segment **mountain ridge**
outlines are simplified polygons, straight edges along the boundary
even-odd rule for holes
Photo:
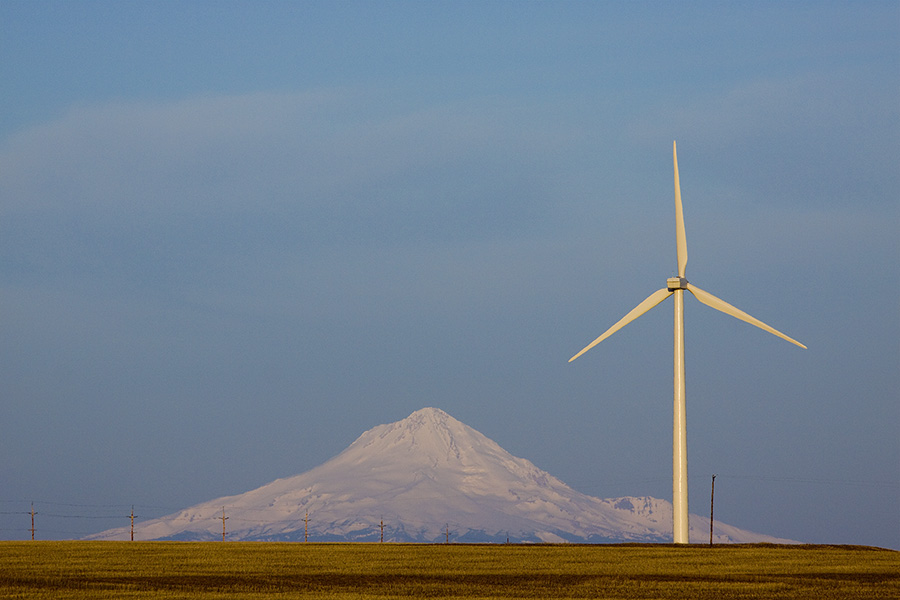
[[[431,542],[452,541],[489,542],[671,542],[672,513],[671,502],[649,497],[596,498],[577,491],[525,459],[512,455],[492,440],[439,409],[430,407],[417,410],[404,420],[369,428],[337,456],[302,474],[282,478],[244,493],[216,499],[134,525],[135,539],[174,539],[185,540],[222,539],[223,510],[227,512],[227,540],[255,540],[378,541]],[[717,523],[713,539],[718,543],[741,542],[791,543],[786,540]],[[709,519],[691,514],[691,541],[709,541]],[[127,539],[131,531],[126,527],[101,532],[88,539]]]

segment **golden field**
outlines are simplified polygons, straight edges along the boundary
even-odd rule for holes
[[[148,542],[18,541],[0,543],[0,598],[42,599],[149,598],[219,599],[224,598],[326,598],[331,599],[392,598],[600,598],[623,599],[652,598],[817,598],[900,598],[900,551],[848,546],[696,545],[508,545],[203,542]]]

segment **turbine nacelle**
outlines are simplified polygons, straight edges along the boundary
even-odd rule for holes
[[[667,288],[670,293],[678,289],[682,289],[683,290],[688,289],[688,282],[686,278],[682,277],[667,278]]]

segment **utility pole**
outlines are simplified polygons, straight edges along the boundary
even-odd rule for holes
[[[446,543],[449,544],[449,524],[447,524],[446,533]]]
[[[222,510],[222,518],[221,516],[223,526],[222,535],[222,540],[224,543],[226,536],[226,529],[225,522],[229,517],[225,517],[225,508],[223,505]]]
[[[307,509],[306,514],[304,521],[305,526],[304,529],[304,542],[308,542],[308,524],[309,520],[308,511]]]
[[[132,505],[131,514],[130,513],[131,525],[131,541],[134,541],[134,505]]]
[[[34,541],[35,537],[35,530],[34,519],[35,513],[33,503],[32,501],[31,506],[31,530],[30,528],[31,536],[31,540]]]
[[[380,542],[383,543],[384,539],[384,526],[383,519],[382,517],[380,524],[381,533],[381,537]]]
[[[714,504],[714,487],[716,475],[714,473],[712,476],[711,492],[710,513],[710,546],[714,545],[713,544],[713,526]]]

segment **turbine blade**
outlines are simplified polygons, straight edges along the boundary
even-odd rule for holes
[[[676,210],[676,241],[678,272],[678,277],[684,277],[688,256],[682,202],[681,197],[676,145],[673,140],[674,183]]]
[[[751,324],[798,346],[806,350],[806,346],[735,307],[709,293],[702,290],[691,284],[687,284],[687,290],[691,292],[699,301],[715,309]]]
[[[571,362],[626,325],[651,309],[660,303],[674,293],[664,288],[655,292],[648,297],[600,336],[579,352],[567,362]]]

